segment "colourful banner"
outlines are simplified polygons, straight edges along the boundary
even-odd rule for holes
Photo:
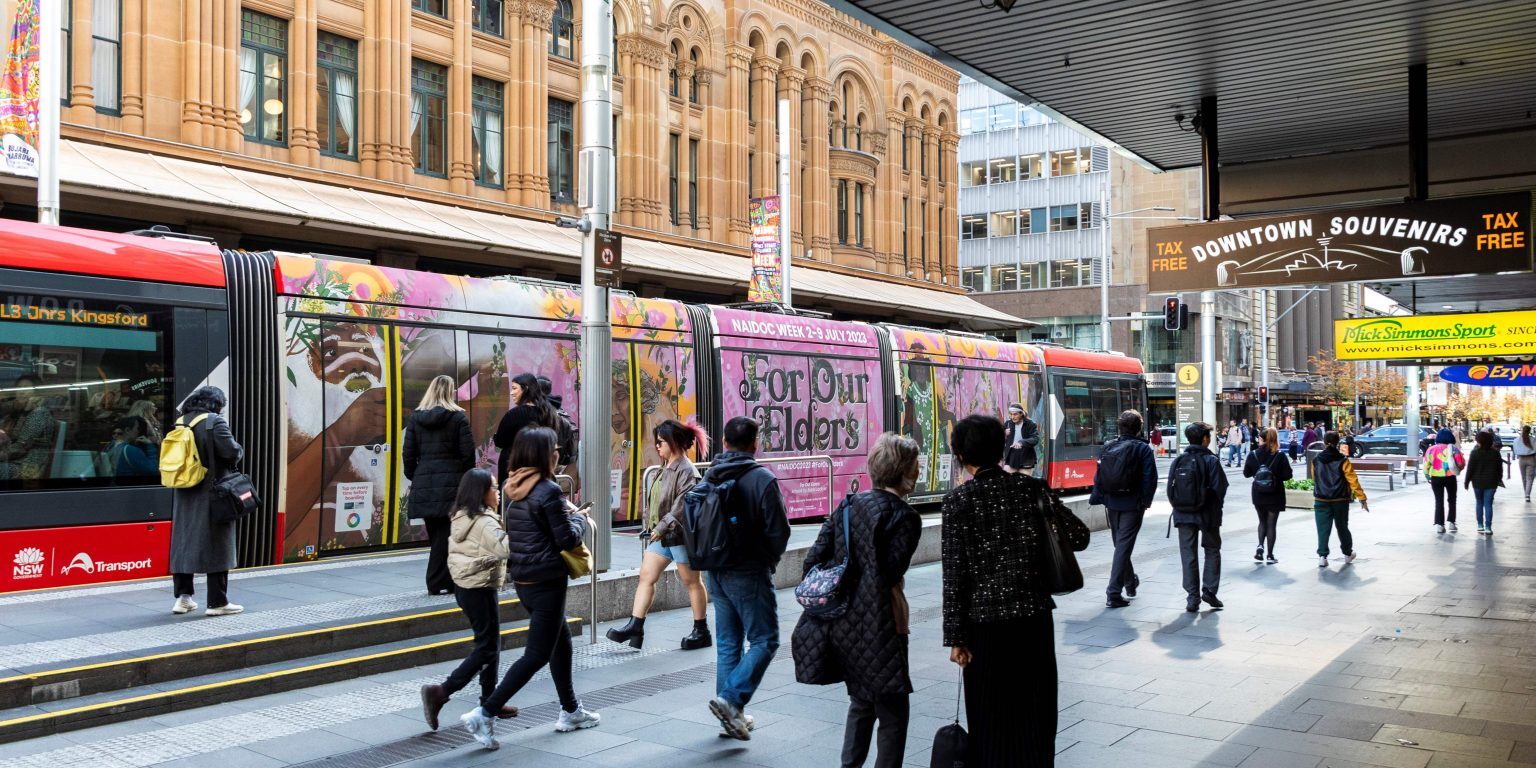
[[[1457,383],[1486,386],[1517,386],[1521,387],[1536,386],[1536,363],[1510,363],[1506,364],[1490,363],[1449,367],[1442,369],[1439,375],[1442,380]]]
[[[1335,349],[1338,360],[1432,360],[1524,356],[1536,354],[1536,311],[1519,311],[1403,316],[1338,320],[1334,322]]]
[[[38,176],[40,66],[39,45],[39,25],[37,0],[19,0],[4,71],[0,75],[0,143],[3,147],[5,170],[17,175]]]
[[[780,239],[780,200],[778,196],[759,197],[749,200],[749,216],[752,229],[752,272],[749,287],[749,301],[755,303],[779,303],[783,301],[782,280],[782,251]]]

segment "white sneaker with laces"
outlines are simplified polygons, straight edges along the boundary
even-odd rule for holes
[[[749,714],[743,714],[742,717],[746,723],[747,731],[751,732],[755,730],[755,720],[753,716]],[[717,735],[721,738],[735,738],[732,734],[722,728]]]
[[[494,719],[485,715],[482,707],[476,707],[460,717],[461,723],[481,746],[489,750],[499,749],[499,743],[493,736]]]
[[[601,720],[599,713],[588,711],[579,703],[574,712],[561,712],[556,727],[556,732],[568,732],[598,726]]]
[[[210,616],[221,616],[238,614],[243,612],[244,608],[240,605],[232,603],[228,603],[223,606],[215,608],[210,608],[205,611],[205,615]]]
[[[171,612],[178,615],[187,613],[197,609],[197,604],[190,596],[182,595],[177,598],[174,604]]]
[[[1441,524],[1436,524],[1435,527],[1437,533],[1442,534],[1446,532],[1446,526]]]
[[[1457,524],[1453,521],[1448,523],[1449,530],[1454,533],[1458,531]]]
[[[1326,568],[1328,564],[1328,558],[1325,556],[1321,556],[1318,563],[1318,567],[1322,568]]]

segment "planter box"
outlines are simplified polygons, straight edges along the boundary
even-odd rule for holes
[[[1292,490],[1288,489],[1285,491],[1286,503],[1286,508],[1299,509],[1312,509],[1314,502],[1313,492],[1310,490]]]

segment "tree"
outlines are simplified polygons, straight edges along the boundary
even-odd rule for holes
[[[1314,372],[1314,391],[1327,401],[1348,402],[1354,399],[1356,392],[1356,380],[1352,365],[1347,362],[1338,361],[1330,351],[1321,351],[1317,354],[1308,357],[1308,361]]]
[[[1402,408],[1405,404],[1406,377],[1400,371],[1390,368],[1374,368],[1361,371],[1359,378],[1360,396],[1369,398],[1370,405],[1380,408]]]

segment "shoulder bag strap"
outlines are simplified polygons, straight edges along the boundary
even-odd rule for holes
[[[851,539],[850,528],[850,521],[852,504],[845,500],[843,506],[843,528],[845,551],[845,565],[851,565],[853,561],[853,543]]]

